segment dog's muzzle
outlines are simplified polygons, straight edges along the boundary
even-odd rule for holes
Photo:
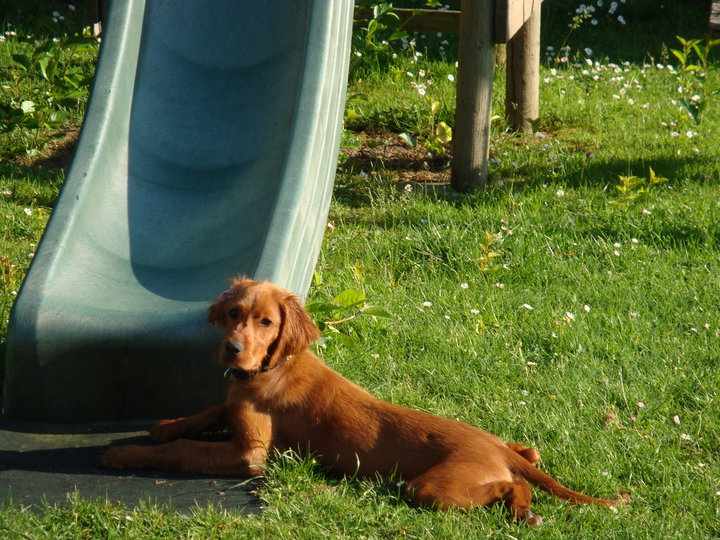
[[[232,378],[239,381],[247,381],[253,378],[260,370],[247,370],[240,368],[228,367],[223,374],[225,379]]]
[[[229,356],[233,356],[244,351],[244,346],[240,342],[233,340],[225,340],[225,353]]]

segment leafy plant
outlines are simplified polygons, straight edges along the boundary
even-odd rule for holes
[[[87,96],[87,90],[94,71],[94,64],[87,59],[94,58],[97,44],[91,36],[79,32],[75,34],[64,34],[60,37],[37,39],[23,39],[14,33],[6,38],[3,45],[7,52],[3,75],[3,84],[0,88],[0,132],[12,134],[22,150],[29,154],[35,153],[42,144],[40,134],[60,128],[69,118],[71,109],[82,104]]]
[[[427,148],[435,155],[441,157],[446,156],[448,146],[452,141],[452,128],[443,121],[437,121],[437,115],[440,109],[440,101],[432,101],[431,106],[431,131],[426,143]]]
[[[387,318],[391,316],[385,309],[367,303],[365,292],[359,289],[346,289],[328,301],[318,301],[307,304],[306,308],[318,325],[323,334],[333,334],[339,337],[350,338],[350,332],[343,332],[339,327],[343,326],[361,316],[369,316]]]
[[[619,201],[626,204],[635,202],[645,197],[651,189],[663,183],[667,182],[667,178],[657,175],[651,166],[649,168],[647,177],[640,177],[633,175],[623,176],[619,176],[619,180],[615,188],[619,196]]]
[[[6,133],[11,131],[20,126],[30,129],[35,129],[38,123],[32,114],[34,111],[34,102],[26,100],[19,104],[13,101],[6,103],[0,102],[0,132]]]
[[[502,240],[502,235],[492,233],[486,231],[480,245],[480,251],[481,253],[478,259],[478,266],[481,272],[489,272],[497,269],[496,260],[503,254],[500,252],[499,245]]]
[[[398,15],[394,11],[392,2],[373,3],[370,9],[371,15],[366,25],[359,28],[353,33],[353,53],[351,59],[351,73],[361,73],[369,69],[379,68],[387,65],[393,56],[393,45],[407,38],[408,34],[402,29]]]
[[[701,123],[702,115],[707,106],[707,93],[705,89],[705,80],[711,51],[716,47],[720,46],[720,39],[707,39],[703,42],[699,39],[686,39],[676,35],[676,38],[682,47],[681,49],[671,49],[670,51],[679,62],[678,89],[680,96],[679,103],[697,125]]]
[[[427,131],[423,129],[416,139],[416,137],[407,132],[403,132],[398,135],[406,146],[413,147],[417,144],[417,138],[420,138],[427,149],[436,157],[446,157],[448,148],[453,139],[453,132],[451,127],[444,121],[438,121],[438,115],[441,105],[439,101],[430,99],[430,112]]]

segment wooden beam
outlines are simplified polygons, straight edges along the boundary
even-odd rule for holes
[[[400,25],[405,31],[428,32],[440,32],[457,33],[459,30],[460,18],[460,11],[454,10],[405,9],[399,8],[394,8],[393,12],[397,14],[400,20]],[[362,21],[366,21],[372,19],[372,10],[365,8],[355,8],[355,20]]]
[[[529,18],[507,45],[507,53],[508,57],[507,66],[505,112],[508,123],[513,130],[527,132],[533,132],[533,123],[539,118],[539,78],[541,11],[538,5],[538,9],[533,10]]]
[[[393,12],[397,14],[400,20],[400,25],[405,31],[422,32],[437,32],[458,33],[460,24],[461,11],[455,10],[439,10],[394,8]],[[530,16],[534,9],[538,9],[542,0],[494,0],[495,5],[494,28],[493,39],[495,43],[507,43]],[[355,8],[355,21],[366,21],[372,19],[372,10],[367,8]]]
[[[494,74],[495,54],[492,36],[493,28],[495,0],[462,0],[462,13],[459,42],[459,63],[453,144],[454,150],[452,164],[451,182],[454,189],[464,192],[483,186],[487,182],[493,78]]]

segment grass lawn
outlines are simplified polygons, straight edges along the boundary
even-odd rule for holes
[[[438,122],[453,123],[455,55],[439,36],[416,37],[417,59],[404,50],[385,69],[356,67],[350,82],[345,134],[328,229],[309,301],[327,300],[347,289],[363,289],[370,303],[387,309],[390,319],[359,317],[326,334],[318,353],[334,368],[384,399],[470,422],[509,440],[526,441],[542,453],[542,467],[568,486],[601,497],[629,490],[633,503],[617,512],[591,507],[571,507],[536,490],[534,510],[546,519],[536,531],[511,523],[502,507],[444,513],[408,507],[392,482],[329,479],[311,460],[284,455],[274,460],[259,493],[267,510],[252,518],[205,507],[187,517],[150,506],[137,509],[75,499],[67,507],[48,507],[36,512],[9,504],[0,510],[0,536],[11,538],[142,537],[393,538],[397,537],[702,538],[720,537],[720,107],[720,69],[711,62],[704,83],[707,106],[698,125],[679,109],[678,64],[667,50],[678,46],[673,34],[695,37],[704,33],[704,16],[695,2],[677,2],[676,14],[644,12],[638,0],[623,27],[604,21],[571,34],[571,61],[542,65],[541,119],[534,136],[507,133],[502,117],[494,120],[490,187],[473,195],[456,195],[448,187],[447,157],[439,150],[427,155]],[[4,339],[10,308],[61,185],[65,135],[80,123],[95,46],[88,38],[79,46],[62,40],[54,46],[60,65],[76,66],[84,90],[59,104],[37,105],[38,115],[62,111],[58,125],[13,128],[0,138],[0,341]],[[53,36],[49,10],[20,20],[0,46],[0,105],[39,100],[53,86],[38,73],[26,75],[10,59],[17,50],[34,50],[26,31]],[[542,43],[560,48],[570,3],[560,2],[548,15]],[[494,108],[502,116],[504,77],[496,77]],[[651,184],[647,179],[650,168],[666,181]],[[608,46],[597,38],[605,30]],[[583,35],[593,55],[584,52]]]

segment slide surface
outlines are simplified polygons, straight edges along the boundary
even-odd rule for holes
[[[3,409],[7,419],[55,423],[118,422],[186,414],[223,399],[222,369],[212,357],[219,335],[205,323],[208,303],[227,286],[228,277],[241,274],[274,281],[304,296],[307,292],[325,228],[337,158],[349,58],[353,2],[349,0],[212,0],[117,0],[110,3],[95,81],[79,144],[59,200],[12,313],[7,349]]]

